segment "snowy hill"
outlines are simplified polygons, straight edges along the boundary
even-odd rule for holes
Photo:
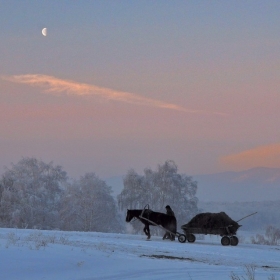
[[[231,272],[240,276],[245,276],[244,270],[245,266],[255,269],[255,280],[267,279],[272,275],[279,277],[280,273],[279,246],[270,246],[246,244],[240,244],[236,246],[221,246],[219,236],[208,236],[203,240],[198,240],[194,243],[182,243],[163,240],[159,237],[152,236],[151,241],[147,242],[143,235],[85,232],[72,232],[50,231],[7,229],[0,229],[0,263],[1,279],[14,280],[36,280],[40,279],[51,280],[58,280],[65,279],[69,280],[130,279],[156,279],[160,280],[169,279],[191,279],[195,280],[210,279],[221,280],[230,279]]]

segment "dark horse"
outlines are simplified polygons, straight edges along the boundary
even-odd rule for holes
[[[127,209],[126,222],[130,222],[133,218],[136,218],[140,220],[145,226],[143,230],[149,240],[151,236],[150,233],[149,225],[155,226],[154,223],[166,229],[173,233],[172,235],[171,233],[171,240],[175,240],[175,235],[177,231],[177,222],[175,217],[174,216],[170,216],[166,214],[158,212],[155,212],[148,209],[142,210],[144,209],[139,209],[131,210]],[[153,222],[151,223],[143,218],[145,218]],[[142,218],[140,217],[142,213]]]

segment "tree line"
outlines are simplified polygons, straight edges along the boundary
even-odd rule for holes
[[[190,219],[198,213],[198,206],[197,208],[198,199],[196,196],[197,184],[191,177],[184,174],[178,174],[178,166],[174,163],[176,162],[168,160],[162,165],[158,165],[157,170],[154,171],[148,167],[144,171],[144,175],[139,175],[132,169],[128,171],[123,181],[124,187],[122,192],[118,196],[118,204],[120,209],[141,209],[147,205],[152,210],[160,212],[165,212],[165,206],[170,205],[175,214],[177,220],[177,224],[180,225],[187,223]],[[138,231],[142,230],[142,226],[133,223],[134,230]]]
[[[188,176],[178,173],[178,166],[172,161],[166,161],[163,165],[159,165],[155,171],[149,168],[144,169],[144,175],[139,175],[131,168],[123,178],[124,188],[116,200],[112,194],[112,188],[109,186],[94,173],[88,173],[75,180],[68,177],[67,173],[62,167],[51,162],[46,163],[33,157],[24,157],[16,164],[12,164],[10,168],[6,167],[0,181],[0,227],[23,228],[54,229],[80,231],[121,232],[125,232],[124,216],[126,208],[135,209],[141,209],[148,204],[152,210],[163,212],[167,203],[173,208],[179,223],[185,223],[198,211],[197,206],[198,199],[196,197],[197,184]],[[140,230],[139,225],[134,225],[136,231]]]

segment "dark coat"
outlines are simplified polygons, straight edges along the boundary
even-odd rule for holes
[[[170,207],[167,207],[166,210],[166,214],[170,216],[174,216],[175,218],[175,215],[173,211]]]
[[[166,208],[166,214],[169,216],[171,216],[175,218],[176,220],[175,215],[173,211],[169,205],[168,205],[164,208]],[[175,235],[171,234],[167,231],[166,231],[165,235],[164,233],[163,239],[169,239],[173,241],[174,239],[175,241]]]

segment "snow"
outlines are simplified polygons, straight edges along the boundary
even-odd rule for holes
[[[152,236],[151,241],[147,241],[144,235],[89,232],[70,232],[15,229],[2,229],[0,231],[0,263],[1,279],[12,280],[38,280],[42,279],[61,280],[126,279],[169,279],[173,278],[177,280],[224,279],[230,279],[231,272],[245,277],[245,265],[255,266],[255,280],[267,279],[272,275],[280,280],[280,246],[273,246],[255,245],[248,243],[241,243],[236,246],[221,246],[219,236],[208,236],[203,240],[198,240],[194,243],[180,243],[176,241],[163,240],[158,236]]]

